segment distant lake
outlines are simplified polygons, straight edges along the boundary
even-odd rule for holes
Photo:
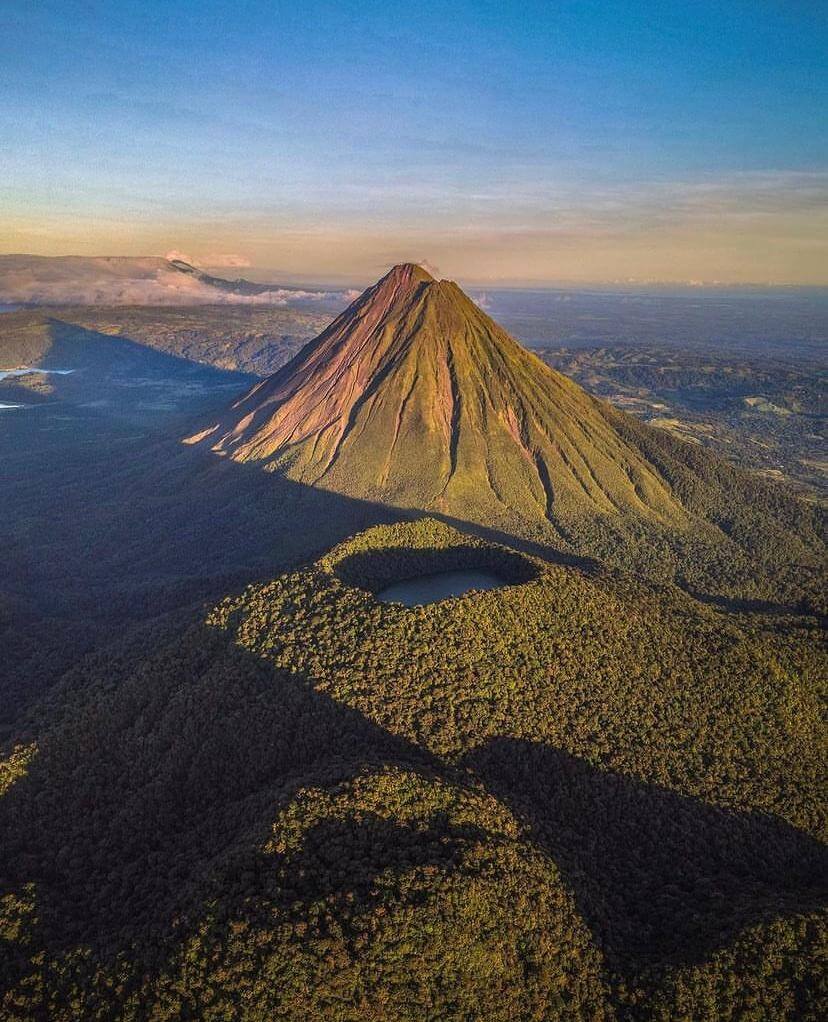
[[[21,367],[9,370],[0,370],[0,381],[10,378],[35,373],[59,375],[67,375],[71,374],[75,371],[71,369],[44,369],[36,367]]]
[[[388,603],[399,603],[409,606],[423,605],[454,597],[458,597],[471,590],[488,590],[501,587],[506,584],[504,580],[489,572],[476,570],[458,570],[421,576],[394,583],[376,594],[378,600]]]

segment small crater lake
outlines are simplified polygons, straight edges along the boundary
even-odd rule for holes
[[[463,595],[471,590],[488,590],[501,587],[510,583],[490,572],[482,570],[457,570],[419,576],[397,582],[383,589],[376,594],[378,600],[387,603],[399,603],[410,607],[428,604]]]

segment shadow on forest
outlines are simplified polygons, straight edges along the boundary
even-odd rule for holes
[[[476,536],[486,541],[510,547],[523,553],[538,557],[550,563],[576,568],[590,574],[598,574],[607,570],[600,561],[587,556],[571,553],[551,544],[530,540],[518,534],[464,520],[435,511],[417,513],[416,517],[428,516],[456,529]]]
[[[816,616],[826,623],[825,615],[820,614],[818,610],[804,603],[796,604],[786,604],[755,599],[743,599],[708,593],[689,585],[685,581],[677,580],[675,584],[694,600],[736,614],[783,615],[787,618],[786,624],[790,628],[790,619],[802,615]]]
[[[8,728],[80,656],[142,623],[211,601],[322,555],[336,543],[369,526],[401,519],[396,510],[315,489],[180,443],[180,429],[170,434],[145,434],[125,431],[123,421],[107,411],[65,406],[59,430],[45,431],[17,412],[3,419],[0,435],[0,471],[3,499],[0,533],[3,563],[0,591],[0,633],[6,661],[0,675],[0,724]]]
[[[262,852],[274,820],[302,787],[332,790],[361,773],[394,766],[460,784],[467,769],[530,828],[530,837],[555,863],[611,969],[632,976],[651,966],[702,961],[751,924],[811,909],[822,902],[827,861],[823,845],[779,820],[761,814],[728,812],[620,774],[602,771],[553,747],[498,737],[465,757],[460,774],[420,748],[313,688],[313,680],[280,671],[215,628],[195,625],[124,678],[94,663],[72,697],[73,714],[44,741],[28,772],[0,800],[0,875],[4,892],[35,884],[37,911],[35,944],[55,951],[84,943],[104,961],[127,946],[157,962],[167,938],[182,939],[203,917],[206,905],[219,906],[219,918],[234,917],[250,900],[291,910],[332,895],[361,911],[371,907],[375,879],[429,863],[450,871],[459,865],[464,847],[486,838],[475,826],[455,827],[438,814],[416,828],[369,814],[323,819],[304,832],[299,849],[285,856]],[[24,969],[29,952],[22,948],[17,968]]]
[[[0,800],[0,871],[6,891],[36,884],[38,943],[52,949],[85,942],[111,953],[133,941],[157,955],[160,935],[202,911],[208,892],[215,891],[229,910],[274,867],[260,850],[275,815],[302,786],[334,787],[362,770],[392,765],[455,777],[425,752],[314,689],[312,679],[281,673],[219,632],[197,623],[160,643],[161,631],[181,629],[181,616],[146,635],[150,649],[135,648],[131,662],[94,658],[80,668],[90,690],[86,707],[42,745],[28,772]],[[53,620],[87,628],[73,657],[133,625],[176,612],[192,615],[197,604],[306,562],[368,525],[423,516],[315,489],[165,438],[125,438],[106,413],[89,413],[60,444],[36,436],[17,418],[0,439],[4,475],[3,582],[7,669],[0,697],[12,720],[69,665],[48,642]],[[557,863],[599,945],[618,969],[700,959],[751,923],[816,905],[826,864],[824,847],[782,822],[758,814],[726,812],[624,776],[599,770],[554,748],[502,737],[469,755],[465,762],[505,804],[529,823],[533,837]],[[324,821],[312,830],[295,859],[296,897],[312,899],[327,891],[363,890],[370,876],[384,869],[408,868],[415,843],[414,860],[452,865],[462,842],[475,836],[447,828],[429,833],[366,817],[358,823]],[[528,549],[511,535],[435,514],[438,519],[484,538]],[[44,623],[33,635],[54,659],[44,659],[16,625],[19,606]],[[533,552],[571,564],[576,560],[535,545]],[[347,864],[366,864],[358,878]]]
[[[60,694],[53,696],[52,729],[23,777],[0,799],[0,876],[4,893],[35,884],[38,942],[54,950],[84,942],[104,957],[132,943],[151,951],[177,922],[198,921],[210,893],[234,910],[274,872],[274,858],[261,852],[274,818],[302,786],[333,788],[364,770],[395,764],[432,775],[440,766],[431,755],[314,689],[309,680],[279,670],[234,643],[230,635],[209,626],[192,626],[171,643],[146,651],[141,669],[91,662],[62,707]],[[305,841],[296,864],[295,890],[274,891],[277,901],[314,897],[350,884],[353,890],[370,882],[370,874],[409,859],[408,850],[420,841],[414,860],[452,863],[451,843],[467,836],[448,834],[446,847],[432,848],[432,837],[390,823],[349,825],[327,821],[315,828],[322,843],[337,837],[327,850]],[[330,856],[340,859],[342,871],[362,861],[364,876],[334,878]]]
[[[601,770],[558,749],[538,743],[498,737],[468,755],[463,763],[482,778],[489,791],[529,824],[534,839],[551,855],[574,894],[580,911],[613,968],[635,971],[646,966],[700,961],[753,923],[810,909],[825,902],[828,852],[824,845],[777,818],[762,814],[727,811],[615,772]]]
[[[449,871],[460,867],[463,854],[468,846],[485,840],[486,833],[473,825],[449,826],[439,816],[427,826],[417,827],[395,822],[372,813],[360,813],[359,819],[325,819],[304,833],[301,849],[285,862],[289,886],[278,891],[275,900],[288,909],[298,900],[309,904],[332,894],[347,901],[350,912],[354,906],[363,912],[377,899],[376,878],[387,871],[400,876],[415,868],[428,865]]]
[[[48,375],[54,396],[62,401],[103,400],[111,415],[141,415],[143,405],[149,401],[148,410],[152,411],[152,400],[159,395],[174,403],[170,410],[196,415],[204,403],[222,406],[256,380],[255,376],[189,360],[153,348],[122,335],[110,335],[51,317],[47,322],[48,346],[38,361],[38,368],[49,370],[73,370],[68,375]]]
[[[320,556],[338,542],[372,525],[422,517],[425,513],[364,501],[289,480],[281,475],[219,457],[203,447],[183,445],[180,437],[193,430],[193,406],[184,425],[180,415],[147,411],[125,420],[121,389],[111,384],[112,378],[144,377],[186,383],[192,379],[236,383],[241,391],[249,378],[154,351],[136,343],[55,321],[51,325],[51,346],[40,362],[45,367],[76,368],[74,375],[54,377],[61,402],[49,421],[15,413],[3,418],[0,436],[3,506],[0,528],[3,568],[0,586],[0,639],[4,648],[6,670],[0,672],[0,735],[11,732],[22,714],[84,653],[164,615],[188,611]],[[588,563],[511,535],[434,513],[436,519],[485,539],[584,567]],[[76,403],[94,380],[111,399],[108,407],[92,408]]]

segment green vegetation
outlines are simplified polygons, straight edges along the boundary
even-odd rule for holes
[[[52,366],[79,370],[58,379],[9,381],[34,407],[4,419],[0,703],[0,1019],[317,1020],[368,1022],[815,1020],[826,1016],[826,821],[821,791],[826,753],[821,511],[594,399],[526,354],[450,284],[403,266],[373,289],[287,368],[240,401],[203,445],[177,442],[188,414],[216,415],[241,379],[147,347],[220,361],[225,339],[180,347],[203,310],[163,310],[173,340],[127,341],[101,311],[94,331],[52,319],[19,343],[47,343]],[[379,602],[373,594],[393,581],[447,569],[490,570],[507,586],[413,609]]]
[[[814,621],[782,630],[757,617],[722,616],[673,590],[658,589],[624,575],[589,574],[496,549],[431,520],[374,529],[339,547],[309,570],[288,575],[223,602],[207,622],[234,631],[238,642],[280,669],[315,679],[315,687],[398,735],[441,757],[454,758],[491,735],[546,743],[594,763],[726,806],[753,805],[816,832],[819,810],[812,800],[819,773],[821,659],[819,630]],[[367,590],[440,567],[481,567],[525,582],[462,599],[414,609],[376,602]]]
[[[825,509],[805,505],[783,487],[756,478],[600,402],[526,352],[450,282],[434,281],[419,267],[400,267],[360,298],[292,362],[227,412],[205,442],[282,476],[378,505],[377,519],[388,518],[388,508],[427,510],[463,527],[477,527],[501,542],[528,544],[541,555],[590,558],[719,599],[755,601],[824,610]],[[120,308],[9,312],[0,319],[0,359],[7,366],[40,362],[79,370],[67,377],[6,380],[0,387],[9,402],[54,404],[49,423],[68,433],[66,418],[85,416],[100,435],[106,413],[157,431],[160,418],[184,433],[195,415],[209,421],[251,378],[194,367],[193,361],[263,373],[276,369],[322,325],[325,314],[287,308]],[[12,457],[21,443],[30,475],[37,437],[4,417],[4,432],[15,430]],[[636,362],[621,379],[633,384],[644,370]],[[679,387],[688,381],[674,369],[666,385]],[[799,402],[805,401],[801,372],[794,378]],[[731,385],[737,396],[747,385],[740,375]],[[75,478],[79,500],[87,479]],[[365,523],[350,522],[343,535]]]
[[[533,543],[540,552],[591,558],[714,596],[821,607],[821,573],[825,563],[824,512],[799,501],[782,488],[751,476],[598,400],[536,358],[493,322],[452,282],[435,280],[419,267],[405,264],[394,268],[347,309],[291,362],[254,389],[191,439],[241,462],[255,463],[300,482],[377,503],[443,515],[453,521],[492,530],[501,540]]]
[[[0,802],[4,1016],[10,1018],[437,1020],[620,1020],[819,1019],[826,1006],[820,957],[825,945],[825,819],[819,784],[826,751],[822,719],[826,665],[815,620],[716,611],[679,592],[624,575],[552,565],[423,520],[370,529],[308,566],[221,602],[203,622],[174,635],[159,627],[70,673],[22,730]],[[513,585],[419,608],[378,603],[372,588],[448,562],[504,572]]]
[[[652,423],[658,422],[678,437],[702,445],[740,467],[782,479],[812,500],[828,501],[828,476],[824,459],[825,425],[824,396],[828,372],[818,353],[794,342],[772,354],[762,350],[758,344],[748,353],[723,344],[698,351],[676,344],[671,336],[671,344],[638,342],[622,346],[577,348],[538,348],[538,354],[551,366],[578,382],[593,394]]]

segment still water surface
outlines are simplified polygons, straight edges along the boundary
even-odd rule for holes
[[[37,367],[19,367],[8,370],[0,370],[0,381],[10,378],[27,375],[32,373],[58,375],[70,375],[75,371],[71,369],[45,369]]]
[[[505,584],[503,580],[490,572],[478,570],[459,570],[421,576],[394,583],[377,594],[378,600],[388,603],[401,603],[408,606],[423,605],[462,595],[471,590],[487,590],[500,587]]]

